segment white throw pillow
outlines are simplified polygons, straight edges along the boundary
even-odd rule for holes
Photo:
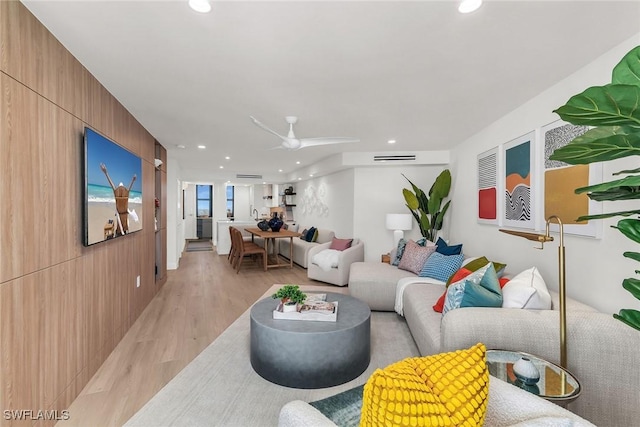
[[[503,308],[547,309],[551,309],[551,297],[543,279],[535,266],[520,273],[507,282],[502,290],[503,298]]]

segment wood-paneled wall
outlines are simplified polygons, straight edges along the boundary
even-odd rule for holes
[[[29,425],[54,425],[54,420],[38,419],[38,411],[59,411],[45,416],[62,415],[151,300],[163,282],[155,279],[155,260],[154,199],[157,192],[154,166],[155,140],[135,119],[48,31],[19,1],[0,1],[0,412],[0,426]],[[142,158],[143,202],[143,231],[85,248],[82,244],[82,138],[85,125],[91,127]],[[23,421],[9,419],[5,410],[32,410]],[[157,231],[166,248],[166,218]],[[162,188],[162,212],[166,211],[166,190]],[[166,170],[161,167],[162,185],[166,185]],[[141,276],[141,286],[136,288],[136,276]],[[166,277],[166,263],[159,277]]]

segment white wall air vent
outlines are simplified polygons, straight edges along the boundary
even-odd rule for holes
[[[252,174],[236,174],[236,178],[239,179],[262,179],[262,175]]]
[[[373,160],[376,162],[399,161],[416,161],[416,157],[415,153],[410,155],[374,155]]]

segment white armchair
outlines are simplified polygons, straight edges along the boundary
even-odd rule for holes
[[[328,283],[339,286],[344,286],[348,284],[351,263],[364,261],[364,243],[358,239],[354,239],[351,246],[343,251],[339,254],[337,267],[333,267],[328,270],[322,268],[313,262],[314,256],[322,251],[330,248],[332,242],[328,242],[317,245],[310,250],[308,254],[307,267],[308,278]]]

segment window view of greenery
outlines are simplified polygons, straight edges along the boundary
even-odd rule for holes
[[[197,207],[196,208],[198,217],[212,217],[212,185],[197,185],[196,188]]]
[[[229,218],[233,218],[234,216],[234,186],[226,186],[226,207],[227,217]]]

